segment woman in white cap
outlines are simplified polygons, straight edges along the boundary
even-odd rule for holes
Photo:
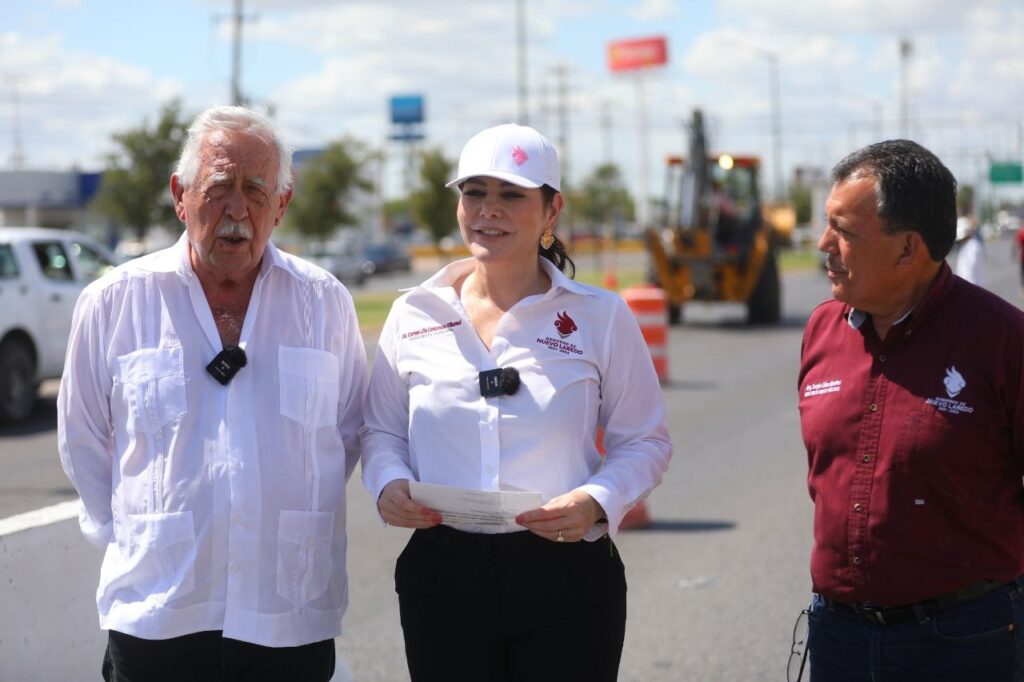
[[[618,294],[573,282],[574,267],[555,231],[563,204],[558,157],[549,141],[530,127],[508,124],[486,129],[468,141],[460,158],[458,176],[447,185],[461,190],[457,213],[461,234],[473,257],[449,265],[396,300],[382,332],[370,382],[363,435],[363,478],[386,524],[416,529],[397,563],[395,577],[409,669],[413,680],[616,680],[624,633],[626,609],[623,565],[612,539],[625,512],[658,485],[671,457],[663,399],[651,360],[635,319]],[[409,482],[473,491],[534,493],[539,503],[519,513],[467,516],[415,503]],[[600,456],[594,437],[601,426],[608,456]]]

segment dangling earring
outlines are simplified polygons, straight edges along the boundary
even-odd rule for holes
[[[546,229],[542,235],[540,239],[540,244],[543,250],[549,250],[555,242],[555,237],[550,229]]]

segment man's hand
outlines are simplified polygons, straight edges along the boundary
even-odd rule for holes
[[[606,514],[597,501],[587,493],[581,490],[574,490],[554,498],[540,508],[522,513],[516,519],[516,523],[523,526],[538,535],[553,541],[559,541],[559,532],[563,541],[572,542],[581,540],[586,532],[600,519]]]
[[[388,483],[382,491],[377,503],[378,510],[384,521],[391,525],[408,528],[429,528],[439,525],[442,520],[440,513],[417,504],[411,499],[409,481],[405,479],[397,479]]]

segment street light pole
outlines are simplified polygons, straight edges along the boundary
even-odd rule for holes
[[[772,141],[772,162],[774,186],[774,199],[780,202],[785,199],[785,185],[783,176],[781,106],[781,88],[779,63],[781,55],[795,45],[792,45],[780,51],[774,51],[755,45],[750,44],[734,36],[728,39],[735,44],[765,59],[768,63],[769,89],[770,122]]]
[[[779,70],[779,54],[764,50],[763,54],[769,62],[770,94],[770,103],[772,114],[773,160],[773,172],[775,183],[775,199],[779,202],[784,201],[784,188],[782,154],[781,107],[781,92]]]
[[[909,39],[905,38],[900,40],[901,76],[900,109],[900,136],[906,140],[909,135],[909,64],[912,53],[912,44]]]
[[[232,69],[231,86],[232,103],[237,106],[244,105],[244,100],[241,91],[241,50],[243,17],[242,0],[234,0],[233,29]]]
[[[518,68],[518,122],[522,125],[529,125],[528,100],[527,67],[526,32],[525,5],[525,0],[516,0]]]

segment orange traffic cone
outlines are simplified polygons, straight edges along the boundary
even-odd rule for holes
[[[649,515],[645,501],[641,500],[626,513],[619,525],[619,530],[633,530],[651,527],[652,521]],[[602,456],[607,454],[603,444],[603,428],[598,426],[595,441],[598,451]]]
[[[652,522],[647,509],[645,501],[640,501],[626,513],[619,526],[619,530],[630,530],[647,528],[651,526]]]

